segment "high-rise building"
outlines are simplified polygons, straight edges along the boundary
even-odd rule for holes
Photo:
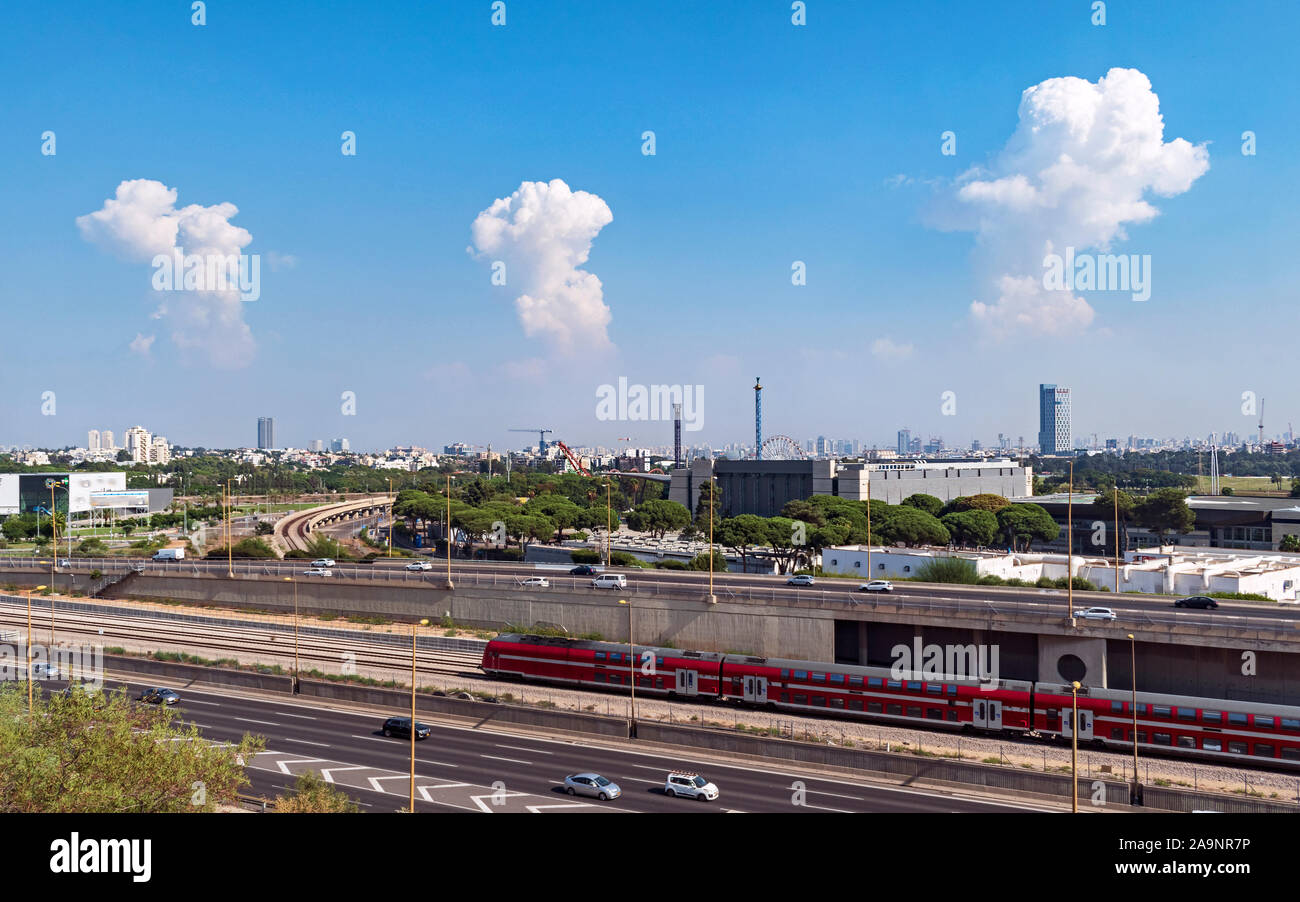
[[[898,431],[897,436],[897,443],[896,450],[898,454],[908,454],[911,447],[911,430],[906,428]]]
[[[1038,440],[1040,452],[1044,454],[1059,454],[1068,453],[1071,449],[1071,412],[1070,389],[1052,384],[1040,384],[1040,426]]]
[[[274,419],[271,417],[259,417],[258,422],[258,439],[257,448],[260,450],[273,449],[276,447],[274,439]]]
[[[101,450],[101,438],[99,430],[91,429],[88,433],[88,438],[87,449],[92,452]]]
[[[350,449],[350,444],[348,438],[335,438],[331,444],[331,450],[335,452],[348,452]]]
[[[112,451],[117,450],[114,443],[114,433],[109,430],[103,430],[101,438],[103,450]]]
[[[170,451],[170,447],[165,437],[161,436],[153,436],[150,447],[149,462],[157,464],[165,464],[169,463],[171,458]]]
[[[311,444],[311,450],[314,452],[323,452],[325,449],[324,441],[320,439],[314,439]]]

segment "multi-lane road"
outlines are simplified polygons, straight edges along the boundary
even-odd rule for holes
[[[697,752],[644,751],[624,742],[562,739],[421,720],[433,726],[432,736],[416,743],[416,807],[417,811],[609,813],[620,812],[740,813],[969,812],[1052,811],[1061,808],[1035,802],[994,800],[953,792],[872,784],[783,768],[699,756]],[[246,764],[253,794],[269,798],[287,793],[299,772],[319,772],[370,811],[395,811],[409,804],[410,739],[382,736],[384,718],[404,712],[337,708],[316,699],[310,704],[229,690],[172,686],[183,698],[175,708],[182,721],[195,724],[207,741],[236,743],[246,732],[265,737],[267,749]],[[704,774],[720,787],[721,797],[712,804],[665,796],[662,790],[667,772],[681,768]],[[623,796],[610,802],[568,797],[561,789],[565,776],[588,771],[598,772],[622,786]],[[126,685],[134,697],[147,683],[109,679],[106,687]]]

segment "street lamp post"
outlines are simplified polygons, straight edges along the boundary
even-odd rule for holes
[[[298,595],[296,585],[296,580],[290,577],[285,577],[284,580],[292,583],[294,592],[294,690],[296,693],[298,689],[299,669],[299,635],[298,612]]]
[[[1072,813],[1078,814],[1077,748],[1078,744],[1078,731],[1079,727],[1078,718],[1077,694],[1082,685],[1077,681],[1072,681],[1072,704],[1073,710],[1071,727],[1072,747],[1071,769],[1072,783]]]
[[[1132,738],[1134,761],[1134,769],[1130,797],[1130,805],[1141,805],[1142,792],[1138,774],[1138,712],[1136,700],[1136,667],[1135,638],[1133,634],[1127,634],[1131,644],[1131,705],[1133,721],[1133,733]]]
[[[1072,555],[1073,536],[1072,521],[1072,497],[1073,459],[1069,463],[1069,490],[1067,509],[1067,543],[1068,551],[1067,574],[1069,618],[1073,624],[1074,619],[1073,608],[1073,578]]]
[[[447,498],[446,511],[446,536],[447,562],[447,572],[446,589],[451,590],[455,587],[452,580],[451,561],[451,541],[452,533],[450,500],[451,502],[450,489],[450,472],[446,476],[446,494]]]
[[[41,585],[28,590],[27,597],[27,626],[26,647],[28,694],[28,709],[29,717],[32,713],[33,701],[32,658],[31,650],[32,640],[32,623],[31,600],[32,592],[45,590],[47,586]]]
[[[713,581],[714,559],[714,522],[715,488],[716,484],[710,474],[709,485],[709,590],[709,603],[716,603]]]
[[[627,606],[628,614],[629,644],[629,669],[631,681],[631,691],[630,718],[628,726],[628,738],[636,738],[635,696],[637,663],[634,643],[632,606],[628,601],[620,599],[618,604]]]
[[[394,520],[393,513],[393,508],[390,501],[390,508],[388,521],[388,549],[387,556],[392,557],[392,540]],[[389,495],[392,496],[392,478],[388,477],[389,488]]]
[[[607,569],[610,565],[610,535],[612,528],[611,484],[610,478],[606,475],[607,499],[607,528],[606,532],[605,565]]]
[[[429,621],[422,618],[418,623],[412,623],[412,656],[411,691],[410,747],[409,813],[414,813],[415,785],[415,759],[416,723],[416,639],[418,626],[428,625]]]

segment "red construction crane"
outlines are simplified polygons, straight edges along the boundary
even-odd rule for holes
[[[559,446],[572,466],[584,476],[591,477],[593,474],[584,467],[582,465],[579,460],[568,447],[561,441],[557,439],[553,443]]]

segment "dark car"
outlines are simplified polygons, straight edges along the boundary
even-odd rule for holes
[[[1215,599],[1205,596],[1194,596],[1182,599],[1179,599],[1174,602],[1174,607],[1181,607],[1205,609],[1217,609],[1219,605]]]
[[[597,571],[595,568],[589,565],[579,565],[570,570],[570,575],[589,576],[596,575]]]
[[[180,697],[178,693],[170,689],[161,687],[144,689],[138,697],[138,700],[147,702],[152,704],[175,705],[180,701]]]
[[[411,721],[410,717],[392,717],[385,721],[382,731],[385,736],[396,736],[409,738],[411,734],[410,725]],[[431,726],[416,721],[416,739],[427,739],[431,734]]]

